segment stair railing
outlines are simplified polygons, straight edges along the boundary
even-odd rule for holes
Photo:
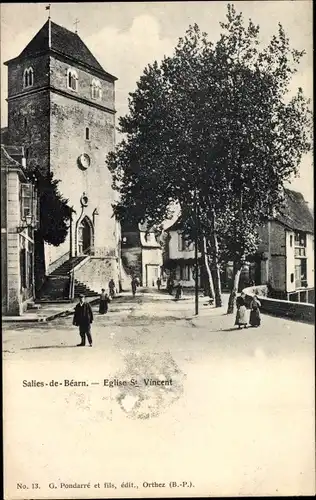
[[[74,270],[72,270],[70,271],[69,286],[69,299],[72,300],[74,299],[75,285]]]

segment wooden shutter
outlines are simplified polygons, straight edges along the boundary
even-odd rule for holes
[[[24,221],[27,215],[32,215],[33,193],[33,188],[32,184],[28,184],[24,183],[25,184],[21,184],[21,217]]]

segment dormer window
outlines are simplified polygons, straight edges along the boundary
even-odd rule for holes
[[[72,69],[69,68],[67,71],[67,87],[72,90],[75,91],[79,90],[78,89],[78,75],[76,71]]]
[[[33,70],[31,67],[24,70],[23,79],[23,84],[24,88],[32,87],[34,82],[34,77]]]
[[[101,82],[98,80],[93,78],[91,86],[92,99],[100,100],[102,96]]]

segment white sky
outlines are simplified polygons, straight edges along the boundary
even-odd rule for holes
[[[135,85],[145,66],[156,59],[160,61],[164,55],[171,54],[179,38],[183,35],[190,24],[197,23],[202,30],[208,33],[211,40],[215,41],[219,38],[220,30],[219,21],[225,21],[226,2],[209,1],[199,2],[168,2],[144,2],[52,3],[51,10],[52,21],[74,31],[74,21],[79,18],[78,33],[88,47],[106,70],[119,78],[116,84],[116,107],[118,116],[127,113],[127,94],[135,89]],[[305,49],[306,53],[293,82],[293,88],[302,87],[307,96],[312,97],[313,79],[312,2],[307,0],[297,0],[287,1],[234,1],[236,9],[242,11],[245,19],[251,18],[255,24],[260,24],[262,44],[266,44],[272,35],[277,32],[277,23],[281,22],[293,46],[298,49]],[[1,127],[7,125],[7,69],[3,62],[18,55],[47,20],[46,4],[39,3],[1,4]],[[309,203],[313,207],[313,158],[311,154],[305,157],[301,165],[300,178],[293,180],[291,188],[302,192]]]

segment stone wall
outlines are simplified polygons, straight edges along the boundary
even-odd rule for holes
[[[27,168],[32,169],[39,167],[42,172],[47,172],[49,168],[49,132],[50,128],[49,117],[49,112],[50,104],[48,91],[43,91],[39,93],[27,94],[8,102],[8,112],[9,138],[10,144],[15,145],[24,146],[27,163]]]
[[[244,289],[243,292],[246,296],[246,301],[248,306],[255,292],[258,291],[258,297],[261,303],[261,311],[273,315],[299,321],[305,321],[310,323],[314,323],[315,317],[315,306],[311,304],[305,303],[292,302],[288,301],[269,298],[262,295],[267,293],[267,286],[257,286],[255,287],[249,287]]]
[[[99,258],[91,257],[88,261],[77,270],[75,270],[74,277],[77,280],[83,283],[91,289],[97,292],[101,291],[102,288],[108,289],[108,284],[111,278],[113,278],[116,284],[118,290],[119,279],[119,275],[118,262],[116,258]]]
[[[77,213],[74,215],[73,254],[76,249],[76,224],[81,215],[86,215],[94,225],[94,247],[103,248],[105,256],[108,252],[117,250],[117,223],[112,216],[112,206],[115,196],[111,186],[112,180],[111,175],[105,163],[107,154],[114,148],[114,115],[102,110],[91,107],[87,104],[69,99],[62,95],[51,93],[51,137],[50,148],[51,168],[56,178],[61,180],[59,189]],[[69,238],[64,245],[53,250],[51,248],[50,263],[69,249]],[[84,171],[78,164],[78,157],[82,154],[89,154],[91,165]],[[90,201],[82,214],[80,198],[84,191],[88,197]],[[99,214],[93,220],[93,212],[96,208]],[[89,139],[86,139],[86,128],[89,128]]]

